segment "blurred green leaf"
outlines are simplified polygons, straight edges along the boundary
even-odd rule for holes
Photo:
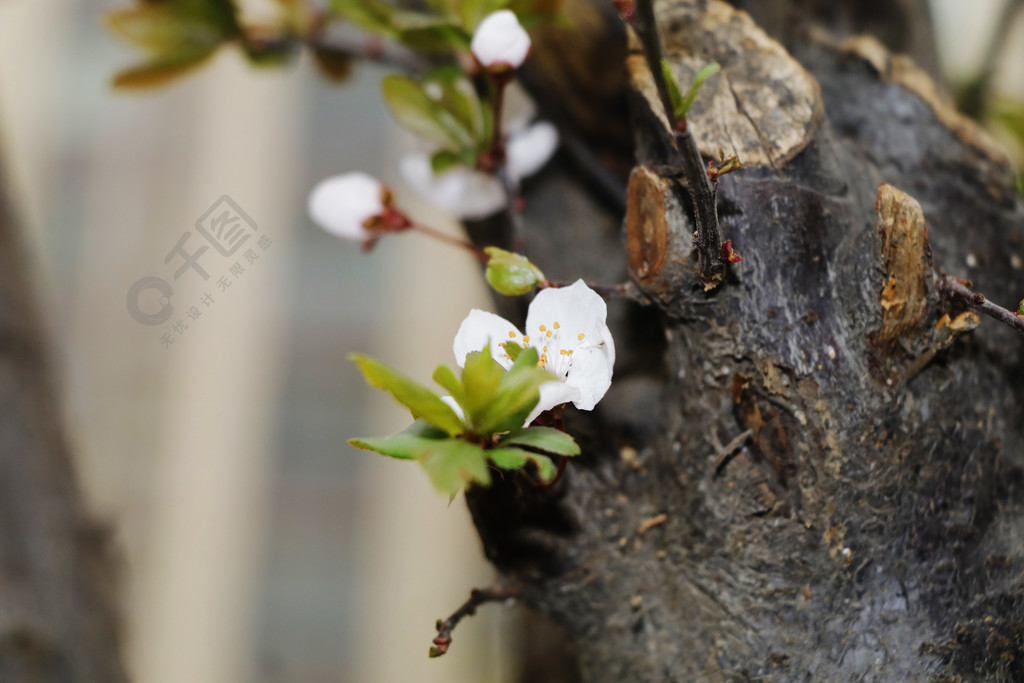
[[[433,442],[429,450],[420,457],[419,461],[427,472],[436,489],[442,493],[451,495],[472,482],[488,487],[492,479],[488,468],[486,452],[479,446],[460,439],[446,439]]]
[[[448,65],[434,70],[423,79],[440,90],[440,96],[436,101],[455,118],[463,129],[469,132],[477,146],[482,148],[487,139],[483,108],[475,89],[462,70],[454,65]],[[468,166],[475,164],[475,158],[470,158]]]
[[[385,3],[374,0],[330,0],[330,8],[334,14],[349,21],[359,27],[369,32],[395,38],[398,33],[398,28],[394,25],[393,16],[395,9]]]
[[[501,440],[498,447],[515,446],[528,447],[558,455],[573,456],[580,454],[580,448],[573,438],[568,434],[552,427],[535,426],[521,429],[511,433]]]
[[[118,89],[135,89],[155,87],[159,87],[187,74],[200,66],[212,55],[213,51],[190,54],[186,53],[170,56],[160,57],[146,63],[120,71],[114,77],[113,86]]]
[[[695,76],[681,102],[676,109],[675,115],[676,119],[685,119],[689,110],[696,98],[705,80],[720,70],[720,65],[713,62],[704,66]]]
[[[152,55],[148,61],[120,72],[115,76],[114,86],[118,88],[150,87],[160,85],[183,75],[200,65],[224,43],[236,39],[240,34],[233,7],[229,0],[165,0],[161,2],[147,2],[109,13],[105,18],[111,30]]]
[[[516,342],[510,340],[502,343],[506,354],[514,363],[522,352],[524,348]]]
[[[465,392],[462,383],[451,368],[445,365],[439,365],[435,370],[432,377],[434,381],[447,390],[459,405],[463,405],[465,397]]]
[[[500,447],[487,452],[494,464],[503,469],[512,470],[521,468],[528,462],[534,462],[537,466],[542,480],[546,482],[551,480],[555,476],[557,468],[550,458],[517,448],[504,448]]]
[[[412,78],[400,75],[390,75],[383,79],[381,87],[385,101],[400,124],[412,132],[453,151],[473,146],[471,133],[463,127],[453,115],[444,109],[440,103],[430,97],[423,86]]]
[[[485,278],[496,292],[507,295],[522,295],[530,292],[545,280],[543,273],[523,255],[511,252],[495,247],[486,247],[485,251],[490,258],[486,268]]]
[[[376,438],[364,438],[352,439],[347,443],[356,448],[373,451],[393,458],[417,460],[436,446],[437,441],[447,439],[447,433],[424,420],[417,420],[407,429],[391,436]]]
[[[443,173],[448,170],[461,164],[461,159],[459,154],[447,149],[443,149],[438,151],[431,155],[430,161],[432,170],[435,175]]]
[[[465,426],[455,412],[436,394],[420,384],[370,357],[360,354],[350,354],[349,358],[357,363],[366,380],[370,385],[387,391],[410,410],[414,418],[422,418],[453,436],[465,432]]]
[[[661,59],[661,65],[662,75],[667,87],[670,101],[673,111],[673,115],[678,118],[681,118],[680,111],[682,112],[683,96],[676,78],[667,60]]]

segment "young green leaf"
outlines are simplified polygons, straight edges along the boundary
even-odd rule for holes
[[[661,65],[662,75],[668,91],[670,101],[673,111],[673,115],[677,118],[685,117],[685,112],[681,114],[683,103],[683,96],[676,78],[667,60],[661,59]]]
[[[373,451],[393,458],[417,460],[437,445],[438,440],[444,440],[448,436],[446,432],[432,425],[424,420],[417,420],[410,427],[403,431],[387,437],[350,439],[347,443],[356,448]]]
[[[523,255],[511,252],[495,247],[485,247],[485,251],[489,257],[485,275],[487,282],[499,293],[507,295],[520,295],[528,293],[534,289],[546,279],[543,273]]]
[[[549,427],[535,426],[514,431],[501,440],[498,445],[499,447],[514,446],[528,447],[558,455],[573,456],[580,454],[580,448],[573,438],[568,434],[559,430]]]
[[[682,100],[675,113],[675,117],[680,120],[685,119],[689,110],[696,98],[703,84],[706,79],[720,70],[720,65],[713,62],[704,66],[696,75]]]
[[[369,385],[388,391],[412,412],[414,418],[422,418],[453,436],[464,433],[465,427],[458,415],[433,392],[422,385],[368,356],[353,353],[348,357],[358,365]]]
[[[432,379],[444,388],[455,400],[460,406],[463,405],[465,398],[465,391],[462,383],[451,368],[445,365],[439,365],[435,370],[433,374]]]
[[[384,99],[400,124],[412,132],[444,147],[455,150],[473,146],[472,135],[441,104],[430,97],[422,85],[413,79],[405,76],[394,74],[384,78],[381,87]]]
[[[460,156],[456,153],[447,149],[443,149],[432,154],[430,160],[432,172],[436,175],[444,172],[460,164],[461,160]]]
[[[556,381],[553,375],[537,367],[538,353],[534,347],[528,347],[521,352],[511,368],[502,375],[491,399],[482,413],[478,415],[474,424],[478,434],[494,434],[521,428],[529,415],[538,402],[540,385],[548,381]]]
[[[549,481],[555,476],[557,469],[553,462],[548,457],[517,448],[497,448],[486,452],[493,463],[500,468],[510,470],[522,468],[527,462],[535,462],[543,482]]]
[[[484,425],[499,385],[506,371],[491,355],[486,346],[483,351],[469,353],[466,358],[462,375],[462,383],[465,391],[463,405],[469,423],[477,434],[483,435],[488,434]]]
[[[434,442],[429,450],[420,457],[419,461],[427,472],[436,489],[442,493],[451,495],[470,483],[476,483],[486,487],[490,484],[491,478],[487,463],[486,452],[479,446],[460,439],[446,439]]]
[[[524,349],[517,342],[509,340],[511,341],[503,342],[505,352],[512,361],[515,362]]]

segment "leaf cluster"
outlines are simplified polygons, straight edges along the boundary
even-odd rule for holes
[[[553,428],[539,426],[525,427],[524,423],[539,401],[539,386],[555,377],[538,367],[538,351],[509,342],[503,347],[514,361],[507,370],[492,357],[487,348],[468,354],[461,376],[446,365],[437,366],[432,378],[448,392],[457,409],[453,407],[432,390],[368,356],[353,353],[350,357],[359,367],[368,383],[391,393],[394,398],[409,409],[415,422],[405,430],[387,437],[353,439],[348,443],[357,448],[374,451],[394,458],[414,460],[421,464],[438,490],[451,496],[469,484],[488,486],[491,481],[491,466],[509,470],[519,469],[533,463],[543,481],[550,481],[557,471],[550,457],[579,455],[580,449],[571,436]]]

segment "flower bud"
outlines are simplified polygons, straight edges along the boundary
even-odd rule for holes
[[[518,68],[525,60],[531,48],[531,39],[511,10],[499,10],[487,16],[476,29],[471,42],[471,51],[483,67],[490,71],[501,71]]]
[[[390,201],[388,189],[377,179],[361,172],[353,172],[330,177],[318,183],[310,193],[308,201],[308,212],[312,220],[327,232],[346,239],[363,242],[373,239],[376,235],[366,226],[376,222],[390,211],[387,205]]]

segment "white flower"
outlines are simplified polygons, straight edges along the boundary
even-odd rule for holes
[[[457,166],[437,174],[433,173],[428,154],[415,153],[404,156],[400,162],[400,172],[413,189],[436,205],[450,212],[461,219],[478,220],[502,210],[506,205],[506,195],[500,182],[493,175],[463,166]],[[539,122],[529,126],[518,126],[510,136],[506,150],[508,174],[514,183],[539,171],[559,146],[557,129],[549,122]]]
[[[377,179],[364,173],[354,172],[327,178],[316,185],[309,195],[308,212],[312,220],[327,232],[346,239],[364,242],[374,238],[375,234],[366,228],[367,222],[386,213],[389,208],[387,204],[389,194],[386,187]]]
[[[525,60],[531,48],[531,40],[513,12],[507,9],[491,13],[478,26],[471,41],[471,51],[482,66],[490,70],[494,69],[501,70],[518,68]]]
[[[483,349],[488,343],[493,358],[508,369],[513,363],[502,347],[509,341],[537,349],[541,366],[561,381],[546,382],[540,386],[540,400],[527,420],[527,425],[542,412],[570,401],[580,410],[592,410],[610,387],[615,355],[614,341],[606,324],[607,307],[603,299],[580,279],[571,286],[545,289],[536,296],[528,310],[525,335],[502,317],[474,308],[460,326],[453,343],[453,349],[458,365],[463,367],[468,353]]]

